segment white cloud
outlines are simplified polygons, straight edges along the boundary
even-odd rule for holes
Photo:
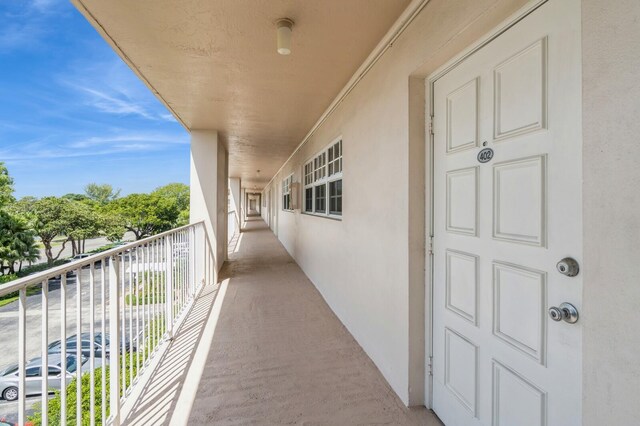
[[[8,1],[3,2],[2,9],[0,12],[0,19],[3,23],[0,27],[0,52],[6,52],[18,49],[27,49],[37,47],[42,47],[43,41],[51,33],[51,26],[49,20],[59,18],[59,12],[64,12],[65,7],[70,6],[63,0],[32,0],[28,3]]]
[[[80,87],[77,89],[81,90],[90,95],[87,100],[87,104],[103,112],[119,115],[137,115],[147,119],[154,120],[159,119],[157,117],[147,111],[145,107],[123,96],[118,97],[118,93],[109,94],[98,90],[87,87]]]
[[[60,0],[33,0],[31,4],[32,8],[33,8],[40,12],[48,12],[54,7],[58,6],[61,2]]]
[[[107,136],[105,137],[91,137],[69,143],[69,147],[79,149],[107,145],[112,145],[116,144],[124,146],[127,145],[135,145],[140,143],[161,145],[184,144],[188,144],[189,143],[185,136],[177,137],[173,135],[153,133],[131,133],[131,134]]]
[[[70,142],[60,143],[47,138],[23,144],[13,144],[0,149],[0,158],[7,162],[16,161],[67,158],[105,156],[119,154],[156,152],[171,149],[172,146],[189,143],[185,136],[177,136],[153,133],[133,133],[131,134],[117,134],[109,136],[94,136]]]
[[[175,122],[175,119],[138,78],[119,58],[115,57],[109,61],[99,61],[84,59],[75,62],[71,71],[64,74],[58,80],[61,85],[71,88],[79,94],[82,103],[104,113],[122,116],[134,116],[153,121],[164,121]]]

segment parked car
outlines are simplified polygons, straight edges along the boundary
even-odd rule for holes
[[[90,357],[92,350],[96,358],[102,358],[103,334],[104,333],[98,332],[94,334],[94,341],[92,345],[89,333],[81,333],[82,347],[82,354],[86,357]],[[72,335],[66,339],[66,349],[67,353],[75,354],[77,349],[77,335]],[[53,354],[61,353],[62,346],[60,340],[56,340],[48,346],[48,353]],[[110,341],[108,333],[104,339],[106,343],[105,352],[107,359],[110,355]],[[127,336],[125,339],[124,352],[129,351],[132,347],[134,352],[136,349],[135,345],[131,345]],[[119,353],[123,353],[122,347]],[[121,341],[119,346],[122,346]]]
[[[60,354],[54,354],[49,356],[48,361],[48,383],[50,392],[61,389],[62,384],[67,385],[73,378],[78,366],[76,355],[66,355],[66,369],[62,368],[63,363]],[[25,367],[25,375],[26,395],[40,395],[42,387],[42,358],[38,357],[29,361]],[[13,373],[0,377],[0,394],[2,398],[8,401],[16,401],[19,395],[19,372],[17,370]],[[81,372],[88,368],[87,359],[83,357],[81,361]]]

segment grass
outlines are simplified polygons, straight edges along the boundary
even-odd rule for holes
[[[147,334],[154,337],[148,339],[144,348],[136,352],[127,352],[121,355],[121,370],[125,378],[125,389],[121,389],[121,395],[125,395],[123,391],[131,385],[131,376],[137,377],[138,372],[137,367],[144,364],[160,341],[161,336],[156,336],[150,331],[159,328],[164,331],[164,318],[160,318],[149,323],[147,327]],[[102,375],[104,371],[107,388],[106,397],[106,417],[110,415],[110,394],[109,390],[110,378],[109,365],[94,370],[95,401],[95,424],[102,424]],[[85,372],[81,378],[81,385],[82,417],[79,423],[83,425],[90,424],[90,372]],[[67,405],[66,420],[69,425],[76,424],[76,403],[77,399],[76,390],[76,377],[67,386]],[[62,416],[60,391],[56,391],[54,397],[48,401],[48,424],[52,426],[61,424],[60,420]],[[41,405],[37,402],[34,414],[27,419],[35,426],[42,425],[42,412]]]

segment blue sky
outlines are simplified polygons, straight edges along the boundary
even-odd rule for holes
[[[82,193],[85,185],[92,182],[111,184],[125,193],[146,192],[170,182],[189,182],[189,135],[67,0],[12,0],[0,2],[0,161],[5,162],[15,182],[16,196],[63,195],[67,193]]]

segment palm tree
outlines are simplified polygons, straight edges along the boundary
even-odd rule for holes
[[[5,212],[0,212],[0,268],[4,274],[7,269],[9,274],[14,274],[17,263],[20,271],[24,262],[35,262],[39,257],[39,250],[36,244],[35,235],[34,231],[29,228],[27,221],[17,216],[11,215]]]

